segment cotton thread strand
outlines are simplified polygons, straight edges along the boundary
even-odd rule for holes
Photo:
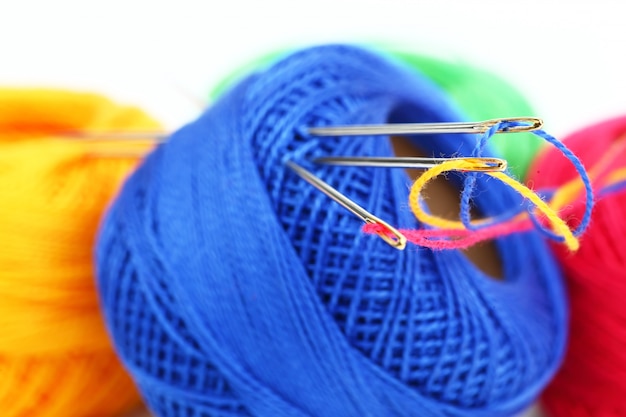
[[[460,198],[460,215],[462,224],[466,229],[475,231],[477,229],[476,225],[472,222],[471,215],[471,208],[470,203],[475,190],[478,173],[470,171],[465,176],[463,191]],[[483,154],[490,138],[494,136],[499,128],[506,129],[509,125],[514,126],[517,124],[513,123],[502,122],[493,126],[480,136],[472,153],[472,155],[477,157]]]
[[[473,231],[465,229],[460,230],[438,229],[425,229],[421,230],[409,229],[400,229],[400,232],[406,237],[408,241],[420,246],[436,250],[466,249],[478,243],[515,233],[527,232],[533,228],[533,223],[528,221],[508,222],[491,225],[477,231]],[[390,232],[381,225],[375,224],[367,224],[363,226],[363,231],[370,234],[381,233],[388,233]]]

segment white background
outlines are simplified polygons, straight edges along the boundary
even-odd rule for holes
[[[0,0],[0,85],[25,86],[55,86],[98,91],[145,108],[172,129],[194,118],[203,108],[198,103],[220,79],[251,59],[277,49],[324,42],[386,41],[421,52],[475,64],[500,75],[521,90],[545,122],[546,130],[559,136],[595,121],[626,112],[626,76],[624,10],[619,1],[533,0],[520,1],[402,0],[217,1],[213,0],[140,1],[124,0],[90,1],[36,1]]]
[[[626,112],[626,77],[624,9],[618,0],[577,1],[551,0],[501,1],[407,0],[268,0],[258,1],[206,0],[146,1],[142,0],[72,1],[0,0],[0,85],[50,85],[100,91],[124,101],[141,105],[172,129],[190,120],[202,109],[198,103],[220,79],[250,59],[280,48],[327,42],[354,41],[388,41],[421,52],[475,64],[502,76],[524,93],[551,134],[562,135],[586,124]]]

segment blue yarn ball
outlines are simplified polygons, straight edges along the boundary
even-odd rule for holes
[[[336,138],[308,137],[305,126],[401,122],[463,121],[463,117],[434,83],[393,61],[354,46],[329,45],[302,50],[243,80],[194,122],[180,129],[146,158],[143,164],[129,179],[103,222],[97,249],[98,284],[105,316],[117,349],[151,409],[159,416],[176,417],[224,416],[291,417],[511,416],[530,404],[552,376],[563,357],[566,311],[560,273],[538,233],[528,232],[495,241],[504,266],[504,280],[489,279],[459,251],[436,252],[415,246],[399,252],[375,236],[361,233],[362,222],[291,172],[283,162],[296,161],[366,208],[397,227],[418,227],[406,203],[409,180],[404,170],[317,166],[308,161],[321,155],[392,155],[391,143],[382,137]],[[496,180],[479,175],[475,204],[484,215],[499,215],[520,203],[519,197]],[[472,152],[477,138],[468,134],[412,137],[414,143],[431,155],[464,155]]]

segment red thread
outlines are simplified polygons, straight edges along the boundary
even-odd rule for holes
[[[530,220],[526,219],[522,221],[512,221],[496,224],[474,231],[465,229],[461,230],[433,229],[400,229],[399,231],[412,243],[435,250],[460,249],[465,249],[475,244],[501,236],[526,231],[532,229],[533,225]],[[370,234],[386,234],[392,237],[393,235],[383,225],[377,224],[364,224],[363,231]]]

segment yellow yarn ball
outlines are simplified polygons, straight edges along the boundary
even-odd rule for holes
[[[101,216],[123,180],[137,164],[140,153],[148,148],[148,143],[85,140],[78,137],[67,137],[66,133],[84,130],[155,130],[157,123],[137,108],[118,105],[99,95],[53,90],[0,89],[0,330],[0,414],[4,417],[106,417],[119,415],[139,405],[141,400],[131,380],[115,356],[100,314],[94,281],[93,246]]]

